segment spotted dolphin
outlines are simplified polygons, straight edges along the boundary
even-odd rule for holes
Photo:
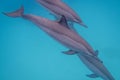
[[[38,2],[50,11],[51,11],[51,13],[55,15],[55,16],[59,18],[60,17],[62,16],[60,15],[64,15],[66,17],[67,21],[70,21],[75,22],[85,27],[87,27],[83,22],[76,12],[66,4],[63,2],[61,1],[63,0],[37,0]]]
[[[109,77],[110,74],[107,73],[109,73],[105,67],[104,67],[102,62],[101,62],[97,56],[98,55],[88,43],[79,35],[73,31],[69,29],[67,22],[65,17],[63,16],[59,22],[53,21],[50,20],[42,17],[29,14],[24,14],[24,10],[23,5],[21,8],[13,12],[7,13],[2,13],[4,14],[11,17],[21,17],[32,22],[38,26],[38,27],[44,31],[49,35],[55,39],[62,44],[70,49],[70,50],[63,53],[68,54],[77,54],[84,63],[89,67],[90,67],[90,71],[91,70],[97,75],[103,77],[104,79],[105,80],[115,80],[111,78],[104,78],[105,77],[103,76]],[[91,76],[89,75],[89,77],[93,77]],[[99,72],[100,71],[102,72]]]

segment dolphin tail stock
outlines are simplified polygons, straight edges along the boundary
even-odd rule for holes
[[[7,12],[1,12],[5,15],[11,17],[16,17],[14,18],[18,17],[21,17],[23,15],[24,11],[24,7],[22,5],[18,10],[11,12],[5,13]]]

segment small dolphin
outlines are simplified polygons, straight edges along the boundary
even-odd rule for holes
[[[77,54],[82,61],[93,73],[93,74],[86,75],[91,78],[95,78],[100,77],[104,79],[102,80],[115,80],[108,70],[106,68],[103,63],[102,63],[94,58],[90,56],[80,55],[79,53]]]
[[[59,18],[63,15],[66,17],[67,21],[74,22],[75,22],[87,28],[87,27],[80,18],[77,13],[66,4],[61,1],[63,0],[37,0],[38,2],[50,11],[51,11],[52,15],[53,14],[58,18]]]

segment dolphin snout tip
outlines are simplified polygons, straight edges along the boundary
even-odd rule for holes
[[[78,21],[80,22],[76,22],[85,28],[88,28],[88,26],[81,21]]]
[[[83,27],[88,28],[88,26],[87,25],[83,25]]]
[[[81,23],[79,24],[86,28],[88,28],[88,26],[83,23]]]
[[[5,15],[5,12],[2,12],[0,13]]]
[[[7,13],[3,12],[0,13],[7,16]]]

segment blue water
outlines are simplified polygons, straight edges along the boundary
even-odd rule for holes
[[[100,78],[92,79],[85,76],[87,74],[91,74],[92,72],[91,73],[87,67],[82,63],[76,55],[69,56],[61,53],[61,51],[67,50],[67,48],[63,46],[47,35],[41,30],[33,24],[31,22],[24,20],[20,18],[12,18],[5,16],[4,15],[0,13],[0,80],[103,80]],[[75,24],[75,27],[80,34],[90,43],[95,50],[99,50],[99,56],[100,58],[111,73],[115,78],[116,80],[120,80],[120,41],[120,4],[119,6],[120,2],[119,0],[74,0],[76,1],[68,0],[64,0],[67,4],[71,6],[80,16],[84,22],[88,25],[88,29],[83,28],[77,24]],[[21,5],[24,5],[25,9],[25,13],[31,13],[37,15],[38,15],[51,19],[53,19],[53,15],[52,17],[47,10],[41,6],[34,0],[2,0],[0,3],[0,12],[7,12],[18,9]]]

